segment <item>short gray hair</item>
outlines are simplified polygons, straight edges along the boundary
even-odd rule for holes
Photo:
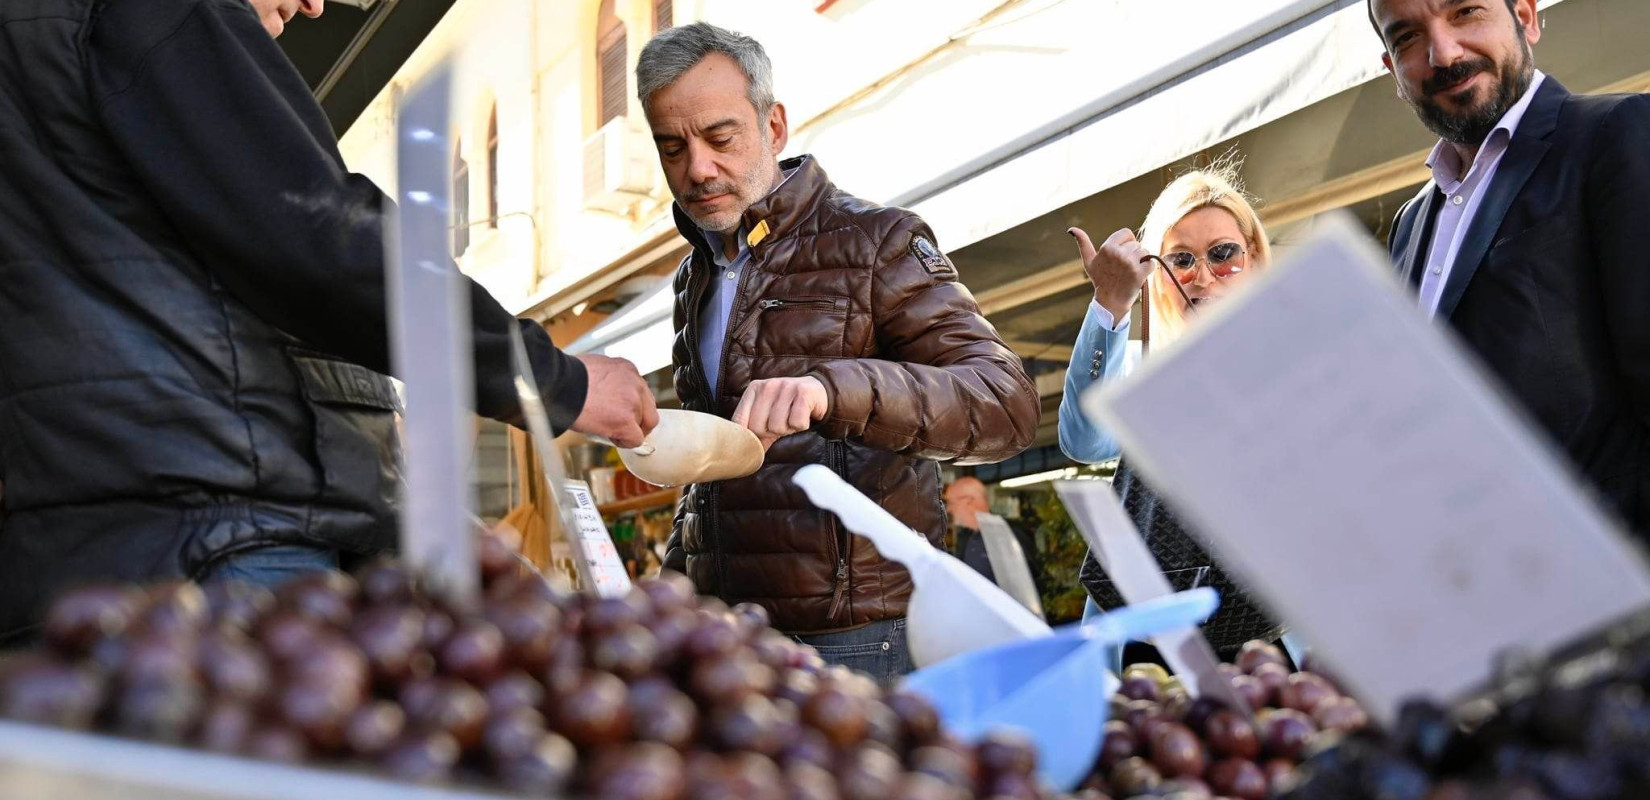
[[[703,22],[697,22],[664,30],[650,40],[640,54],[636,69],[638,95],[645,111],[652,95],[676,82],[682,75],[713,53],[724,54],[736,63],[747,79],[747,96],[760,118],[775,104],[771,62],[762,45],[753,38]]]

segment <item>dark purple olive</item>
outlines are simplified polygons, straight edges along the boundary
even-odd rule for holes
[[[543,707],[546,696],[545,688],[541,682],[524,672],[518,670],[503,674],[487,685],[484,691],[490,712],[494,715],[518,708],[525,708],[538,710]]]
[[[830,740],[816,729],[803,727],[785,746],[779,757],[779,762],[786,767],[797,764],[809,764],[830,770],[834,765],[834,753]]]
[[[698,625],[687,637],[683,645],[683,651],[690,659],[704,660],[730,654],[740,646],[742,637],[741,632],[735,622],[729,618],[710,614],[700,610]]]
[[[787,800],[783,787],[783,776],[778,766],[767,756],[751,752],[738,752],[728,755],[725,761],[728,796],[758,800]]]
[[[658,650],[655,636],[641,625],[632,625],[592,639],[589,652],[592,666],[597,669],[607,671],[627,680],[639,678],[653,670],[658,660]]]
[[[170,680],[157,680],[128,686],[121,690],[116,700],[116,723],[119,730],[126,735],[173,744],[182,743],[189,739],[205,710],[205,693],[197,680],[190,678]]]
[[[820,687],[818,677],[802,670],[792,669],[783,672],[778,685],[775,689],[775,697],[788,700],[801,707],[806,705]]]
[[[1157,682],[1143,677],[1135,677],[1123,678],[1118,693],[1132,700],[1145,700],[1159,703],[1162,699],[1162,694]]]
[[[517,574],[525,570],[523,563],[517,556],[516,552],[504,539],[490,532],[485,532],[475,538],[475,551],[483,582],[489,584],[506,577]]]
[[[571,692],[554,699],[555,712],[550,716],[554,729],[582,748],[592,748],[616,744],[630,737],[632,718],[629,708],[626,687],[623,681],[607,673],[587,672],[576,687]]]
[[[709,730],[716,743],[725,751],[750,751],[770,756],[777,755],[784,743],[780,716],[771,700],[759,695],[751,695],[733,704],[719,707],[710,718]]]
[[[1144,794],[1162,783],[1162,776],[1155,767],[1143,758],[1136,757],[1127,759],[1113,766],[1109,775],[1109,781],[1112,787],[1117,790],[1118,796],[1129,797]]]
[[[282,662],[300,658],[308,653],[316,640],[322,636],[323,628],[319,623],[290,611],[278,610],[265,617],[258,627],[256,638],[260,641],[271,658]]]
[[[1142,754],[1133,728],[1126,722],[1119,720],[1108,720],[1105,724],[1099,762],[1101,767],[1108,770],[1117,763]]]
[[[351,639],[366,659],[373,677],[382,685],[397,685],[416,675],[426,675],[433,667],[432,657],[423,647],[424,612],[416,608],[400,606],[365,607],[355,618],[351,630]]]
[[[990,797],[1005,800],[1039,800],[1040,796],[1035,780],[1032,776],[1013,773],[1007,773],[991,777],[987,783],[987,793]]]
[[[270,690],[271,673],[270,666],[260,650],[248,639],[228,627],[218,633],[207,637],[201,641],[197,656],[198,668],[208,687],[217,698],[252,704],[262,700]]]
[[[696,612],[686,607],[677,607],[663,610],[643,623],[654,636],[658,652],[658,661],[660,666],[667,669],[673,666],[682,658],[688,638],[698,628],[700,621]]]
[[[1202,744],[1194,733],[1183,725],[1171,722],[1152,739],[1150,745],[1151,760],[1164,776],[1182,778],[1194,778],[1203,774],[1207,761],[1207,755]]]
[[[963,752],[947,747],[929,745],[913,749],[908,759],[909,766],[915,772],[933,776],[960,790],[971,794],[977,781],[976,769],[974,760]]]
[[[1266,690],[1266,695],[1262,705],[1276,707],[1281,706],[1283,690],[1288,684],[1291,673],[1281,664],[1266,662],[1257,666],[1251,675],[1259,681]]]
[[[648,596],[654,608],[663,612],[668,609],[685,607],[692,603],[696,592],[692,581],[680,573],[672,571],[662,571],[656,578],[638,582],[637,587]]]
[[[895,713],[900,722],[903,736],[912,746],[921,746],[931,742],[938,736],[940,725],[937,709],[924,697],[905,692],[893,692],[887,696],[886,703]]]
[[[209,610],[205,594],[198,585],[185,581],[158,584],[149,588],[147,592],[148,604],[140,613],[137,626],[148,633],[164,636],[193,636],[199,633],[209,619]]]
[[[553,695],[565,694],[573,690],[582,678],[585,668],[585,650],[579,638],[568,636],[559,640],[553,648],[549,665],[542,674],[543,681],[548,691]]]
[[[440,678],[415,690],[414,694],[427,693],[428,697],[415,697],[416,705],[407,701],[405,691],[403,695],[403,707],[406,711],[410,728],[419,732],[438,731],[446,733],[455,739],[461,749],[468,750],[479,744],[488,713],[487,703],[484,695],[468,683],[452,678]]]
[[[329,570],[304,574],[287,582],[278,592],[279,603],[300,615],[333,627],[343,629],[348,627],[353,615],[355,602],[361,592],[355,579],[341,572]]]
[[[422,646],[433,653],[437,651],[450,636],[457,625],[452,616],[444,611],[431,609],[426,611],[424,618],[424,625]]]
[[[633,592],[623,597],[601,598],[591,601],[586,607],[581,626],[581,633],[587,637],[599,637],[629,626],[641,623],[651,612],[650,603],[644,593]]]
[[[753,637],[771,628],[771,619],[767,609],[755,603],[745,602],[733,606],[731,611],[735,619],[745,631],[748,637]]]
[[[437,662],[444,673],[478,684],[487,684],[501,672],[504,666],[504,639],[498,628],[490,623],[480,619],[461,622],[437,652]]]
[[[253,758],[290,764],[295,764],[305,761],[309,756],[308,744],[304,736],[296,730],[277,724],[258,726],[247,737],[243,753]]]
[[[156,683],[176,683],[196,680],[198,642],[193,637],[145,634],[129,642],[119,674],[122,683],[128,686]]]
[[[1203,735],[1206,722],[1212,714],[1227,707],[1221,702],[1207,697],[1202,697],[1193,700],[1187,707],[1179,721],[1185,724],[1197,734]]]
[[[1266,707],[1269,694],[1264,684],[1259,680],[1250,675],[1240,675],[1231,679],[1232,687],[1239,697],[1242,697],[1252,710],[1257,711]]]
[[[210,620],[213,626],[249,634],[254,630],[261,619],[276,606],[276,598],[273,592],[266,587],[235,581],[217,581],[204,587],[208,605]]]
[[[363,652],[347,639],[337,633],[326,633],[316,638],[311,644],[310,650],[301,657],[289,659],[283,664],[285,675],[290,682],[326,688],[358,702],[371,688],[371,670]]]
[[[690,688],[701,702],[711,705],[727,705],[753,694],[766,694],[771,691],[775,681],[774,671],[748,655],[736,654],[703,661],[694,668],[690,678]]]
[[[280,719],[292,728],[302,733],[316,750],[330,752],[341,749],[345,743],[345,726],[359,706],[361,696],[346,689],[310,684],[290,684],[276,694],[275,705]]]
[[[410,782],[427,783],[443,781],[450,777],[461,755],[461,749],[457,741],[447,733],[435,731],[407,734],[390,747],[380,759],[380,765],[394,777]]]
[[[1365,729],[1369,724],[1369,717],[1360,704],[1352,698],[1341,696],[1327,699],[1318,704],[1311,714],[1315,723],[1321,730],[1330,730],[1350,733]]]
[[[1285,686],[1280,690],[1279,699],[1281,705],[1311,715],[1320,704],[1339,696],[1337,691],[1323,677],[1310,673],[1296,673],[1288,676]]]
[[[71,591],[61,596],[51,605],[43,624],[43,636],[47,643],[66,655],[78,655],[88,652],[99,640],[123,634],[131,627],[137,616],[141,596],[126,588],[111,586],[88,586]]]
[[[903,775],[903,770],[897,758],[879,745],[865,745],[848,751],[842,758],[836,769],[838,787],[843,800],[876,800],[890,797]]]
[[[231,701],[215,701],[205,712],[195,737],[197,744],[205,750],[222,753],[237,754],[245,752],[250,736],[257,724],[257,717],[252,708],[243,703]]]
[[[539,742],[522,755],[496,765],[495,770],[504,784],[515,792],[537,797],[560,797],[576,769],[577,752],[568,740],[556,734],[543,734]]]
[[[489,602],[484,615],[499,631],[503,637],[507,658],[517,666],[533,673],[540,673],[548,667],[554,646],[562,633],[563,615],[559,608],[547,600],[527,594],[519,594],[502,600]]]
[[[639,693],[633,684],[629,700],[635,738],[642,741],[654,741],[684,750],[695,737],[698,724],[698,710],[689,696],[668,686],[656,691]]]
[[[482,743],[489,757],[498,763],[526,755],[539,744],[541,738],[547,733],[546,722],[542,714],[530,708],[517,708],[491,715],[486,723],[483,734]]]
[[[1281,709],[1269,714],[1264,725],[1264,749],[1270,756],[1300,761],[1302,751],[1317,729],[1309,717],[1303,713],[1292,709]]]
[[[811,763],[794,763],[784,767],[785,787],[790,800],[839,800],[839,793],[835,777],[830,771]]]
[[[0,716],[27,722],[79,729],[90,726],[103,703],[106,691],[103,679],[91,670],[40,654],[28,654],[8,666],[0,683]]]
[[[356,574],[361,593],[367,604],[373,606],[385,606],[400,605],[410,602],[414,597],[415,583],[412,574],[400,563],[390,559],[383,559],[368,565]]]
[[[397,704],[387,701],[378,701],[360,707],[349,716],[344,729],[345,742],[351,752],[362,757],[375,758],[384,753],[403,736],[406,728],[406,715]]]

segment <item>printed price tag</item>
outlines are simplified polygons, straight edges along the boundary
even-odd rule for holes
[[[591,494],[588,483],[571,480],[564,487],[570,500],[573,517],[578,527],[577,534],[581,543],[587,569],[584,573],[590,576],[597,594],[603,597],[617,597],[628,593],[632,587],[628,574]]]

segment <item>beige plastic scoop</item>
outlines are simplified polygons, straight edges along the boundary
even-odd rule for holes
[[[632,475],[651,484],[666,487],[744,477],[754,473],[763,465],[765,452],[757,436],[742,426],[712,414],[674,409],[660,409],[659,423],[638,448],[618,448],[621,459]]]

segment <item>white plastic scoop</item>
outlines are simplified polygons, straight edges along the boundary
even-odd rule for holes
[[[798,470],[793,479],[814,504],[837,515],[847,529],[870,540],[882,555],[905,566],[912,576],[914,587],[907,611],[907,639],[915,665],[925,667],[964,653],[1001,644],[1050,635],[1052,630],[1045,622],[963,562],[933,547],[929,542],[822,465],[810,465]]]
[[[744,477],[755,473],[763,465],[765,452],[757,436],[742,426],[712,414],[674,409],[660,409],[658,424],[639,447],[619,449],[620,458],[631,473],[642,480],[658,486],[666,487]]]

